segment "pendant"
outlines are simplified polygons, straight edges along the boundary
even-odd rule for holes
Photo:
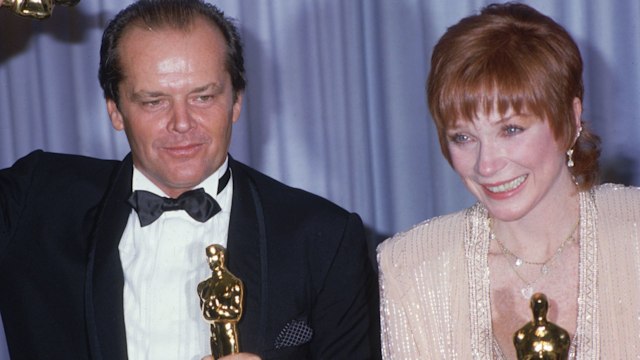
[[[546,275],[549,271],[549,269],[546,263],[544,264],[543,264],[540,271],[541,271],[541,274]]]
[[[522,288],[521,291],[522,296],[526,299],[529,300],[533,294],[533,288],[531,285],[527,285],[527,286]]]
[[[520,267],[523,263],[523,260],[519,258],[516,258],[515,265],[516,267]]]

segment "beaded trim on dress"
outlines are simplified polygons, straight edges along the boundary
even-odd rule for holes
[[[470,280],[469,299],[472,352],[474,359],[493,359],[506,360],[494,338],[491,322],[490,287],[488,260],[488,256],[490,241],[490,233],[488,212],[484,206],[479,203],[466,210],[465,251],[468,275]],[[597,277],[597,252],[596,229],[597,211],[595,205],[595,193],[593,189],[589,192],[580,192],[580,216],[579,237],[580,241],[579,262],[578,309],[576,333],[573,337],[569,359],[599,359],[598,339],[598,298],[596,281]]]

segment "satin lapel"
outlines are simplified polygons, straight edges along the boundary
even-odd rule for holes
[[[230,159],[234,187],[227,248],[227,261],[229,270],[243,281],[245,289],[243,315],[239,324],[241,350],[246,349],[264,349],[264,336],[266,328],[266,320],[267,300],[266,241],[263,211],[255,184],[253,182],[242,166]]]
[[[93,359],[127,359],[127,354],[123,307],[123,292],[124,278],[120,260],[118,246],[129,216],[131,209],[126,201],[131,192],[131,183],[133,167],[130,154],[128,155],[115,175],[98,216],[92,238],[92,246],[89,256],[89,262],[87,267],[86,296],[87,325]]]

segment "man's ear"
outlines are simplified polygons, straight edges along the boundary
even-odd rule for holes
[[[241,112],[243,99],[244,92],[243,91],[239,91],[235,96],[235,101],[232,108],[232,122],[235,123],[239,117]]]
[[[107,99],[106,102],[107,109],[113,128],[118,131],[122,131],[124,128],[124,122],[123,117],[116,103],[113,99]]]

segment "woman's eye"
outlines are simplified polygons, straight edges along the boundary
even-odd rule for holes
[[[523,128],[518,126],[512,125],[507,125],[506,127],[505,125],[504,131],[507,135],[512,136],[510,135],[515,135],[523,131]]]
[[[467,142],[471,139],[470,138],[468,135],[464,134],[454,134],[450,136],[450,141],[451,141],[458,144],[462,144]]]

